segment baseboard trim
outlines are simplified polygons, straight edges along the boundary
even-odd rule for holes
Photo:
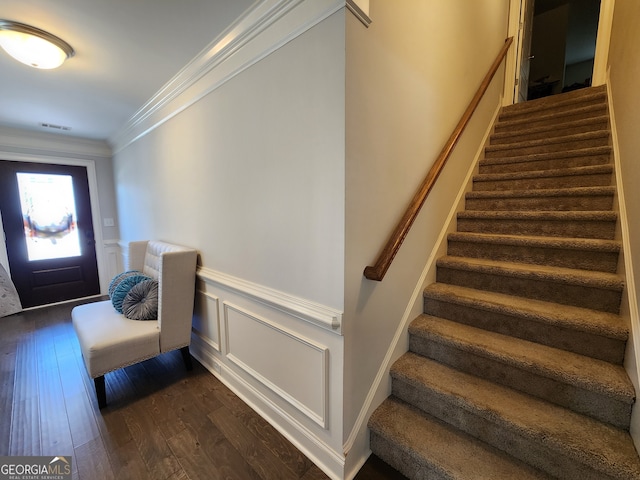
[[[615,174],[620,231],[622,240],[622,249],[624,264],[626,298],[628,303],[630,326],[629,333],[634,355],[635,368],[632,372],[625,361],[625,368],[637,391],[640,386],[640,312],[637,298],[632,258],[630,254],[630,245],[628,225],[629,220],[627,214],[623,185],[620,174],[621,170],[618,138],[609,73],[607,71],[607,92],[608,100]],[[640,431],[633,426],[640,425],[640,409],[637,403],[632,407],[632,413],[630,433],[637,450],[640,450]],[[625,359],[629,351],[628,346]]]

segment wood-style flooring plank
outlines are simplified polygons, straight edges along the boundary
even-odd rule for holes
[[[140,480],[156,480],[151,475],[133,440],[130,442],[108,452],[109,461],[115,478],[119,480],[123,479]]]
[[[177,414],[169,405],[162,393],[164,390],[166,379],[162,379],[149,373],[149,369],[153,370],[153,366],[156,360],[152,359],[145,362],[127,367],[125,370],[128,377],[134,385],[140,399],[139,401],[147,410],[152,416],[155,423],[165,439],[169,438],[183,430],[185,428]]]
[[[38,380],[34,338],[30,335],[21,339],[17,345],[13,401],[10,439],[9,456],[32,456],[41,454],[38,390]]]
[[[294,472],[300,477],[304,475],[314,464],[294,446],[279,432],[238,397],[220,382],[216,380],[217,384],[214,388],[218,399],[223,403],[230,413],[239,418],[254,435],[258,438]]]
[[[134,388],[129,379],[122,369],[111,373],[106,376],[107,406],[101,410],[99,409],[96,417],[99,429],[105,445],[109,451],[116,450],[125,445],[130,445],[133,438],[125,419],[123,411],[127,404],[127,393],[122,393],[130,391]]]
[[[178,471],[182,468],[180,464],[169,447],[165,438],[153,419],[152,415],[143,401],[139,401],[127,406],[123,411],[126,422],[141,456],[153,478],[165,478]]]
[[[264,444],[252,432],[240,418],[235,416],[224,407],[222,407],[207,415],[212,422],[225,436],[231,444],[242,456],[245,460],[260,476],[263,480],[296,480],[301,476],[293,471]]]
[[[78,475],[79,480],[115,480],[116,478],[111,467],[107,453],[101,438],[98,437],[76,447],[74,455],[74,461],[77,465]]]
[[[312,465],[300,480],[327,480],[329,477],[319,468],[315,465]]]
[[[34,334],[36,345],[38,373],[38,389],[41,438],[41,455],[64,456],[72,456],[74,449],[66,408],[56,353],[55,342],[58,337],[55,333],[56,325],[51,325],[43,321]]]
[[[211,444],[217,443],[225,438],[224,434],[212,423],[208,417],[209,410],[205,408],[197,401],[193,391],[184,389],[182,392],[177,392],[166,397],[171,406],[176,412],[185,428],[190,430],[191,434],[196,440],[202,444],[206,443]]]
[[[195,437],[189,428],[169,439],[168,443],[183,467],[189,478],[195,480],[223,479],[228,480],[260,480],[260,477],[225,438],[213,444],[209,438],[200,439]]]
[[[68,336],[60,336],[56,344],[56,356],[61,374],[60,378],[73,442],[75,448],[100,437],[100,432],[93,411],[94,405],[89,398],[82,379],[83,372],[80,370],[69,341]]]
[[[0,456],[7,456],[9,453],[10,443],[13,395],[14,388],[15,368],[15,359],[16,357],[15,352],[0,352]]]

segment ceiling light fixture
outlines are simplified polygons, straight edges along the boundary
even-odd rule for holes
[[[63,40],[43,30],[24,24],[7,20],[0,20],[0,45],[7,53],[20,62],[33,67],[43,69],[51,69],[59,67],[66,60],[75,54],[73,48]]]

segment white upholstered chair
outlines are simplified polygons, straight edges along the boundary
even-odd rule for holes
[[[72,309],[72,322],[80,344],[84,361],[89,374],[94,380],[99,407],[107,405],[104,374],[134,364],[172,350],[180,349],[187,369],[191,369],[191,358],[189,352],[194,301],[197,252],[193,249],[158,241],[139,241],[129,243],[129,261],[128,270],[136,270],[158,280],[158,311],[157,320],[131,320],[116,311],[110,300],[81,305]]]

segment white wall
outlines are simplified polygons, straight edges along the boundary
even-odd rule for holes
[[[368,401],[373,409],[388,393],[388,370],[380,371],[386,356],[394,351],[394,338],[404,319],[412,319],[421,311],[420,278],[492,118],[500,102],[503,74],[500,69],[488,94],[423,208],[422,212],[382,282],[367,281],[362,274],[364,268],[372,263],[473,96],[507,37],[508,0],[486,0],[478,1],[370,0],[371,25],[367,28],[350,15],[347,19],[346,191],[345,338],[345,437],[348,467],[355,471],[367,450],[366,425]],[[400,335],[399,351],[406,351],[406,331]]]
[[[126,241],[143,238],[160,238],[196,247],[201,253],[201,263],[206,267],[337,308],[343,307],[344,167],[344,17],[341,13],[322,23],[241,73],[164,124],[115,155],[115,169],[122,239]]]
[[[636,27],[640,21],[640,3],[635,0],[616,0],[609,54],[610,82],[612,101],[611,110],[616,129],[617,145],[618,178],[621,183],[618,193],[624,195],[621,199],[622,214],[626,214],[623,232],[624,248],[624,267],[627,277],[627,293],[630,301],[628,308],[623,308],[624,312],[629,318],[632,336],[628,344],[625,365],[637,391],[640,387],[638,375],[638,360],[640,356],[640,321],[638,317],[638,285],[634,279],[640,279],[640,263],[637,259],[640,254],[640,225],[637,221],[640,211],[640,172],[638,158],[640,147],[640,139],[638,135],[640,100],[637,89],[640,82],[640,51],[637,47],[640,43],[640,30]],[[636,446],[640,449],[640,412],[636,404],[633,412],[631,430]]]

